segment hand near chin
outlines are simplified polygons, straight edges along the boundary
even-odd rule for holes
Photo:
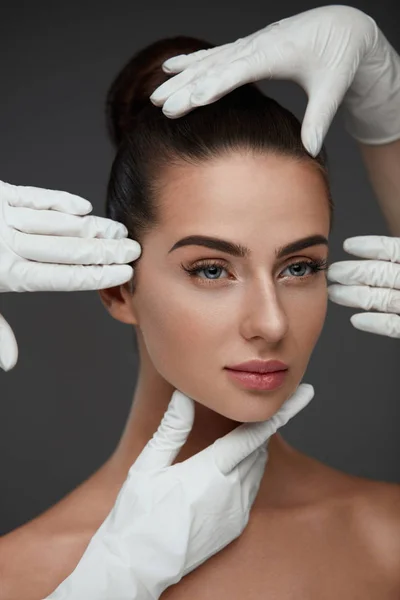
[[[241,425],[199,453],[180,463],[172,465],[185,443],[193,426],[195,411],[194,400],[175,390],[158,429],[130,469],[112,510],[92,539],[78,566],[47,600],[102,600],[130,598],[143,600],[159,598],[164,590],[178,581],[241,535],[248,522],[251,508],[257,495],[268,458],[267,446],[270,437],[308,404],[314,396],[314,387],[302,383],[276,414],[266,421]]]
[[[361,308],[365,311],[375,310],[379,312],[364,312],[353,315],[350,320],[354,327],[361,330],[400,339],[400,238],[396,237],[370,235],[353,237],[345,240],[343,246],[345,251],[368,260],[342,261],[333,263],[328,270],[327,275],[330,280],[336,283],[328,287],[329,300],[345,306]]]

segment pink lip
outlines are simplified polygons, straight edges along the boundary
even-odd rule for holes
[[[288,370],[283,370],[264,373],[260,373],[245,371],[234,370],[229,368],[225,368],[228,375],[246,389],[262,391],[274,390],[280,387],[284,383]]]
[[[286,370],[288,369],[288,365],[280,361],[276,360],[270,360],[266,361],[258,360],[253,360],[242,363],[226,367],[226,369],[230,370],[255,373],[262,374]]]

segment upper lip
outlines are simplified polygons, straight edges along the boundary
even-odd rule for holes
[[[276,360],[270,360],[266,361],[260,360],[251,360],[246,362],[226,367],[230,369],[251,372],[265,373],[277,371],[284,370],[288,369],[288,365],[280,361]]]

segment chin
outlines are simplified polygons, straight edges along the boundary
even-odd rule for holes
[[[199,403],[222,416],[239,424],[243,423],[262,422],[271,418],[282,406],[288,397],[288,393],[282,390],[278,390],[274,393],[241,391],[235,394],[229,394],[227,400],[224,404],[208,403],[200,400]],[[214,395],[214,399],[218,396]]]
[[[276,399],[274,401],[262,399],[258,399],[255,403],[247,404],[246,406],[240,407],[234,413],[230,410],[231,414],[226,416],[231,419],[240,423],[262,422],[267,420],[277,413],[283,404],[284,400]]]

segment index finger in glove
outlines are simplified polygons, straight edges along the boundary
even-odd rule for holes
[[[327,276],[330,281],[346,285],[363,284],[367,286],[395,289],[400,290],[400,264],[376,260],[354,261],[346,260],[333,263],[328,267]]]
[[[232,48],[243,42],[249,41],[255,38],[259,35],[259,30],[254,33],[249,35],[244,38],[239,38],[235,41],[205,49],[198,50],[188,54],[181,54],[169,58],[162,63],[162,69],[167,73],[177,73],[187,68],[193,64],[206,58],[212,57],[217,53],[223,50]],[[265,32],[278,26],[286,20],[289,19],[283,19],[280,21],[274,22],[262,29]]]
[[[299,385],[295,392],[286,400],[282,406],[271,418],[266,421],[255,423],[244,423],[226,435],[216,441],[213,445],[214,459],[220,470],[225,475],[232,471],[240,462],[267,442],[272,435],[310,402],[314,396],[314,389],[312,385],[303,383]]]
[[[331,301],[344,306],[360,308],[367,310],[377,310],[389,313],[400,314],[400,292],[392,289],[384,288],[371,288],[364,286],[333,284],[328,287],[328,296]]]
[[[255,34],[244,39],[240,38],[233,42],[205,50],[201,50],[190,55],[183,55],[169,59],[164,63],[163,67],[168,73],[168,65],[185,61],[187,66],[182,71],[161,84],[151,95],[150,99],[155,105],[160,106],[168,99],[189,84],[193,84],[192,89],[196,91],[205,84],[207,89],[213,90],[218,78],[222,79],[220,87],[221,95],[248,81],[255,79],[253,71],[254,67],[258,65],[262,73],[268,70],[268,66],[264,64],[266,57],[261,61],[252,43]],[[274,51],[271,47],[270,54]]]
[[[133,274],[133,268],[128,265],[116,265],[94,266],[39,264],[18,262],[14,267],[15,275],[15,279],[22,282],[19,286],[11,291],[83,291],[105,289],[125,283],[131,279]]]
[[[22,207],[17,207],[7,206],[4,211],[7,224],[17,230],[24,233],[89,238],[115,238],[119,239],[127,236],[128,232],[125,226],[121,223],[110,219],[92,215],[86,216],[76,216],[71,214],[45,210],[38,210]]]
[[[203,49],[187,54],[183,54],[177,55],[168,59],[162,63],[162,69],[167,73],[177,73],[185,69],[190,65],[211,55],[220,49],[224,46],[218,46],[207,49]]]
[[[21,257],[30,260],[47,263],[58,263],[72,265],[93,265],[122,264],[132,262],[140,256],[141,248],[137,241],[129,239],[90,239],[70,237],[56,237],[48,235],[31,235],[18,232],[14,232],[7,241],[11,249]]]
[[[400,237],[381,236],[375,235],[371,235],[367,236],[355,236],[344,240],[343,249],[347,252],[363,258],[377,259],[400,263]]]
[[[196,51],[192,53],[179,55],[167,59],[162,65],[163,70],[167,73],[177,73],[172,77],[158,86],[150,96],[150,100],[157,106],[161,106],[170,95],[180,89],[190,81],[198,77],[199,74],[207,73],[209,69],[215,62],[215,54],[219,54],[225,50],[236,46],[237,42],[222,45]]]
[[[400,337],[400,316],[393,314],[370,313],[365,312],[363,313],[355,314],[350,317],[350,321],[354,327],[362,331],[399,339]]]
[[[249,64],[254,58],[241,57],[231,63],[227,69],[221,65],[217,68],[210,70],[205,75],[200,74],[198,80],[187,82],[185,86],[171,93],[171,96],[166,99],[162,111],[167,116],[183,116],[198,106],[204,106],[212,103],[218,100],[222,97],[240,86],[251,81],[255,78]],[[264,62],[263,66],[266,70],[268,67]]]
[[[183,71],[166,81],[157,88],[150,97],[151,101],[158,106],[163,105],[163,112],[168,116],[182,116],[197,106],[210,104],[243,84],[265,77],[271,77],[272,73],[277,74],[283,67],[284,62],[279,52],[272,45],[268,55],[260,57],[260,53],[254,49],[252,41],[250,37],[244,40],[240,39],[235,42],[216,48],[203,58],[195,62]]]
[[[77,215],[87,215],[93,208],[92,204],[87,200],[79,196],[63,191],[45,189],[29,186],[17,186],[0,181],[0,197],[3,196],[11,206],[39,209],[50,209]]]

